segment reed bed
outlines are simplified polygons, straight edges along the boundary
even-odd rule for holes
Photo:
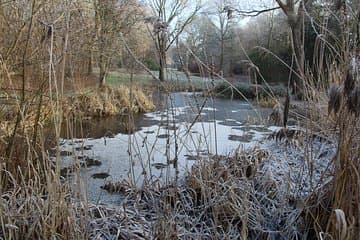
[[[42,176],[34,174],[31,179],[26,179],[22,174],[22,180],[19,181],[9,172],[1,164],[0,169],[0,180],[2,184],[0,191],[0,223],[1,221],[0,236],[1,239],[82,239],[86,238],[83,226],[81,224],[81,220],[76,220],[78,215],[71,199],[71,193],[68,187],[60,182],[60,178],[49,168],[46,174],[45,181],[41,179]],[[9,188],[4,190],[4,178],[12,179],[7,182],[13,185]],[[21,175],[20,168],[17,174]]]
[[[360,106],[360,81],[358,72],[344,71],[342,75],[333,74],[333,84],[329,90],[327,101],[327,114],[320,114],[317,121],[319,129],[322,129],[324,134],[330,138],[336,139],[336,153],[332,160],[334,167],[334,174],[331,182],[323,185],[320,192],[314,192],[309,199],[307,214],[308,221],[313,223],[314,230],[319,233],[320,239],[327,239],[331,238],[340,239],[356,239],[360,234],[360,224],[359,220],[360,214],[360,187],[360,126],[359,122]],[[315,98],[319,103],[323,100],[319,98]]]
[[[75,93],[71,95],[63,97],[61,102],[62,114],[65,119],[71,116],[75,116],[89,119],[93,117],[98,118],[127,114],[131,112],[136,113],[147,112],[154,109],[155,107],[150,97],[142,89],[138,88],[133,89],[131,93],[128,87],[122,85],[116,88],[104,87],[100,89],[95,89],[84,92]],[[43,100],[39,101],[40,96],[26,99],[26,112],[20,122],[21,127],[30,134],[34,129],[35,123],[42,126],[46,126],[51,120],[55,113],[54,105],[55,107],[57,105],[46,96],[42,96]],[[19,106],[16,98],[7,95],[7,101],[0,110],[0,119],[1,117],[0,128],[1,137],[10,136],[15,123],[14,120],[18,111]]]
[[[69,97],[65,99],[64,116],[71,114],[81,115],[85,117],[104,117],[132,113],[147,112],[154,109],[155,107],[149,96],[144,93],[144,91],[139,88],[135,88],[130,91],[131,89],[121,84],[118,88],[113,89],[106,86],[89,92],[81,93]]]

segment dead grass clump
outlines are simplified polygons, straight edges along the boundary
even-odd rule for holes
[[[328,109],[330,117],[334,120],[332,125],[333,131],[328,131],[328,134],[333,135],[333,138],[337,139],[337,150],[336,155],[333,159],[334,169],[334,175],[333,179],[330,183],[323,186],[323,194],[319,193],[315,193],[309,200],[308,219],[313,225],[314,230],[327,238],[338,239],[357,239],[360,234],[360,170],[360,134],[359,115],[360,109],[359,98],[360,80],[347,71],[341,85],[331,87],[329,92]]]
[[[54,172],[48,170],[47,179],[47,183],[41,184],[39,179],[35,177],[28,181],[21,181],[18,183],[13,179],[11,190],[5,191],[0,191],[0,219],[1,223],[0,234],[0,239],[81,239],[85,238],[85,233],[76,218],[77,214],[71,201],[69,189],[59,183]],[[9,173],[0,166],[0,179]],[[10,174],[7,178],[14,179]]]
[[[128,181],[124,180],[121,180],[123,181],[112,183],[114,182],[108,182],[101,186],[101,188],[111,193],[127,193],[133,190],[132,186]]]
[[[289,205],[287,196],[272,177],[270,173],[258,172],[262,163],[262,159],[268,156],[267,151],[254,148],[248,152],[240,151],[232,157],[214,157],[201,161],[197,165],[193,166],[183,186],[175,187],[161,191],[159,200],[153,200],[155,208],[159,211],[157,220],[153,223],[155,236],[164,239],[266,239],[270,238],[279,239],[293,239],[304,235],[304,230],[299,228],[305,225],[298,224],[301,210],[294,209]]]
[[[44,126],[51,116],[52,112],[51,104],[47,101],[43,101],[44,96],[37,95],[27,98],[25,101],[24,108],[20,110],[19,100],[15,98],[11,98],[11,101],[3,102],[5,103],[0,102],[2,106],[0,110],[0,137],[4,138],[8,137],[12,134],[18,114],[20,114],[20,120],[18,128],[23,130],[22,135],[30,134],[34,132],[34,126]]]
[[[88,220],[88,239],[152,239],[151,225],[152,219],[149,219],[150,212],[148,215],[143,214],[144,211],[141,211],[134,209],[136,206],[140,208],[142,204],[142,201],[136,201],[133,199],[125,199],[119,208],[111,208],[107,206],[95,205],[91,205],[87,208],[82,207],[83,211],[89,212],[87,220]]]
[[[257,100],[257,104],[261,107],[272,108],[278,103],[278,100],[274,97],[266,96],[268,97],[263,96],[261,97]]]
[[[198,166],[193,168],[187,180],[187,185],[195,194],[193,197],[195,204],[194,208],[201,208],[204,215],[204,220],[207,219],[208,223],[211,223],[210,228],[220,225],[221,227],[220,231],[214,231],[213,233],[219,235],[222,231],[225,237],[235,233],[243,239],[247,239],[249,221],[253,223],[261,222],[261,215],[258,209],[251,205],[250,198],[253,192],[251,182],[247,177],[252,177],[251,164],[245,164],[241,167],[237,158],[230,158],[226,160],[222,159],[218,159],[209,162],[205,161]]]
[[[79,114],[85,117],[104,117],[125,114],[131,112],[136,113],[143,112],[147,112],[154,109],[154,105],[148,96],[140,89],[131,90],[127,87],[123,85],[115,89],[105,87],[85,93],[82,93],[72,96],[65,100],[65,117],[71,114]]]

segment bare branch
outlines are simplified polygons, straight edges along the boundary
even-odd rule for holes
[[[251,17],[255,17],[267,12],[269,12],[282,8],[279,6],[277,7],[270,8],[259,10],[255,10],[247,11],[236,9],[231,8],[231,10],[232,10],[238,13],[239,15]]]
[[[280,0],[276,0],[276,1],[281,9],[283,10],[286,15],[288,10],[287,8],[287,5],[286,5]]]

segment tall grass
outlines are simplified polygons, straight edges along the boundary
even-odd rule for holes
[[[51,95],[47,90],[28,93],[24,99],[19,98],[16,91],[6,95],[7,99],[1,114],[0,157],[0,239],[88,239],[90,219],[88,215],[90,211],[83,188],[78,192],[60,175],[60,152],[59,148],[60,132],[64,118],[70,126],[75,119],[83,119],[87,117],[101,117],[122,114],[132,112],[145,112],[154,108],[150,98],[140,88],[134,88],[132,94],[129,88],[122,86],[115,89],[106,87],[85,93],[66,95],[54,89]],[[50,161],[49,148],[56,148],[55,156],[56,162]],[[74,172],[80,187],[82,184],[78,165]],[[19,124],[15,131],[14,119],[19,115]],[[22,107],[19,105],[22,100]]]
[[[359,9],[353,9],[345,3],[343,8],[347,10],[339,12],[329,12],[337,17],[337,23],[342,34],[336,37],[328,28],[321,26],[321,34],[318,39],[315,57],[316,67],[317,81],[309,73],[305,79],[308,105],[311,114],[307,126],[309,130],[318,132],[337,144],[336,154],[332,160],[333,177],[331,181],[323,185],[321,192],[314,192],[308,200],[305,212],[308,220],[319,239],[357,239],[360,235],[360,207],[359,203],[360,197],[360,126],[359,122],[360,104],[360,86],[359,45],[359,36],[353,33],[354,29],[359,28],[356,19]],[[328,62],[332,60],[332,64],[323,64],[323,61]]]
[[[359,110],[360,112],[359,91],[359,75],[350,71],[342,70],[342,76],[335,73],[337,72],[330,72],[333,76],[333,80],[337,80],[329,90],[328,101],[324,102],[322,98],[311,98],[311,103],[323,106],[322,113],[317,112],[316,122],[311,123],[311,127],[320,131],[329,139],[333,139],[337,144],[337,149],[336,154],[332,160],[334,175],[332,181],[323,186],[322,191],[313,194],[309,200],[309,205],[307,211],[309,221],[313,223],[314,230],[319,233],[323,239],[327,239],[331,237],[335,239],[356,239],[360,233],[360,224],[359,220],[360,212],[360,204],[359,206],[360,194],[359,188],[360,180],[360,139]]]
[[[78,213],[74,206],[74,202],[71,191],[63,184],[60,181],[59,175],[55,174],[52,168],[46,166],[45,171],[38,169],[33,171],[33,176],[29,179],[25,179],[20,170],[15,173],[23,179],[18,180],[7,170],[1,167],[1,180],[8,178],[7,185],[11,187],[7,190],[0,191],[1,196],[0,205],[0,217],[1,225],[0,236],[4,239],[82,239],[86,238],[85,225],[81,224],[78,219]],[[45,173],[46,176],[35,175]],[[29,168],[34,166],[30,165]]]

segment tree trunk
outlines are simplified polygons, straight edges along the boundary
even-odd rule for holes
[[[106,76],[105,72],[101,73],[100,72],[99,81],[99,88],[103,87],[105,84],[105,74]]]
[[[295,57],[295,63],[297,75],[295,75],[293,81],[292,85],[294,94],[299,98],[303,98],[304,94],[305,69],[304,68],[305,63],[304,40],[303,32],[304,12],[304,3],[305,2],[301,1],[297,13],[295,13],[295,8],[293,5],[287,13],[288,18],[288,22],[291,30],[292,43],[292,47],[293,53]]]
[[[292,81],[292,87],[294,92],[298,98],[303,98],[304,94],[304,83],[305,79],[304,68],[305,64],[304,41],[303,31],[304,13],[304,5],[312,1],[302,0],[300,1],[298,9],[296,13],[295,2],[292,0],[288,0],[284,3],[280,0],[276,0],[276,1],[287,17],[288,23],[291,29],[292,44],[292,48],[295,59],[295,63],[296,71],[297,75],[295,75]]]
[[[302,30],[301,26],[294,26],[292,27],[291,27],[293,46],[293,50],[295,57],[297,73],[297,74],[299,74],[294,76],[293,87],[294,93],[300,98],[302,98],[304,93],[304,83],[305,79],[304,72],[304,63],[305,59],[304,52],[304,48],[302,38]]]
[[[159,76],[159,80],[162,82],[165,81],[165,67],[163,65],[161,60],[160,62]]]
[[[220,64],[219,69],[220,67],[219,71],[222,72],[223,72],[224,64],[224,39],[222,35],[221,39],[221,43],[220,56]]]
[[[99,66],[100,70],[99,77],[99,87],[103,87],[105,84],[106,69],[105,68],[104,57],[101,55],[99,58]]]
[[[86,72],[87,70],[87,75],[90,76],[93,72],[92,60],[93,56],[92,55],[92,51],[90,51],[87,64],[87,68]]]
[[[166,53],[162,52],[161,54],[160,52],[159,63],[159,79],[162,83],[163,82],[165,81],[166,67]]]

